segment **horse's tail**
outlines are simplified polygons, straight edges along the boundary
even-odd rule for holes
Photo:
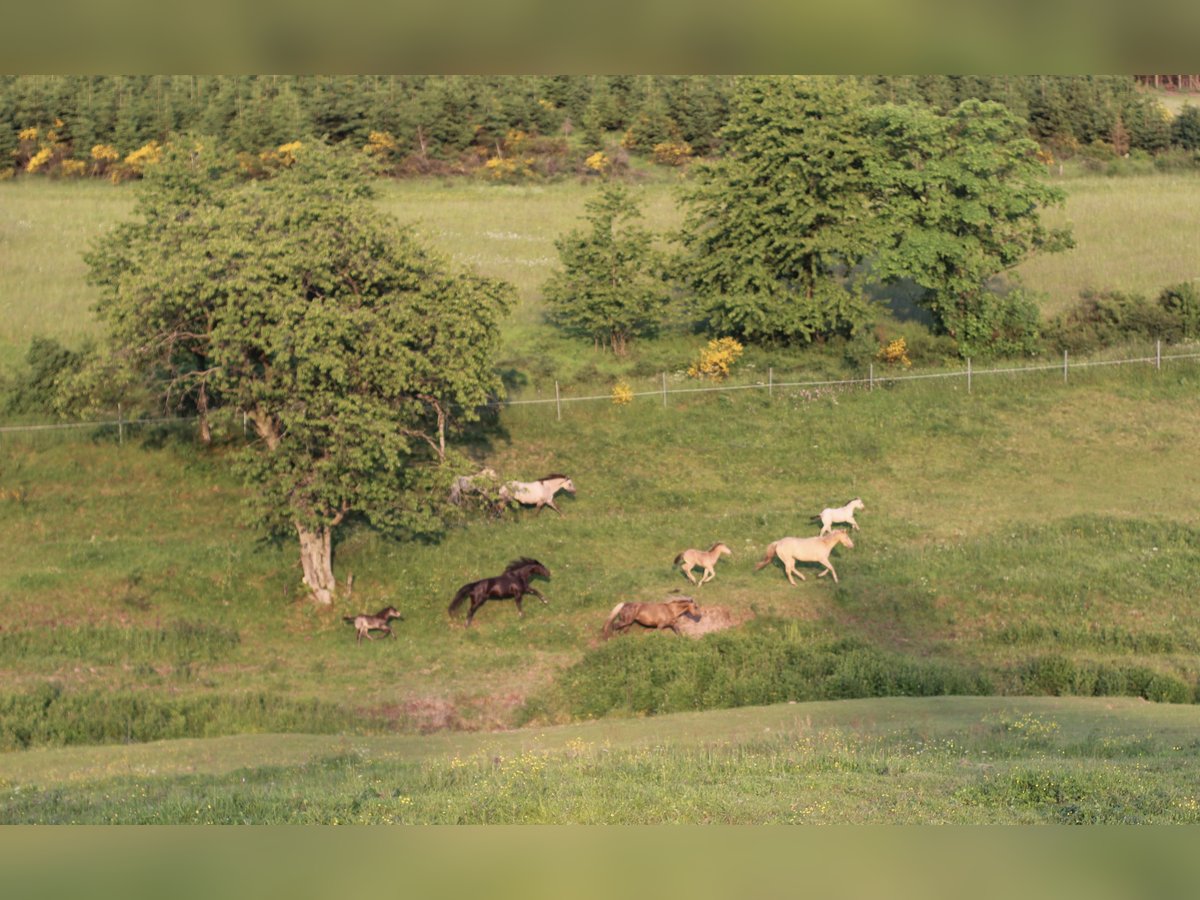
[[[612,625],[626,605],[626,602],[619,602],[612,610],[603,627],[602,632],[607,638],[611,633]]]
[[[766,554],[762,561],[755,566],[756,571],[761,569],[770,564],[776,553],[776,547],[778,542],[773,542],[767,547]]]
[[[343,622],[350,624],[354,624],[357,617],[351,616],[342,617]]]
[[[448,612],[452,614],[463,602],[470,593],[474,583],[470,583],[465,585],[457,592],[449,605]]]
[[[678,565],[683,562],[686,551],[682,551],[674,558],[673,562],[674,565]]]

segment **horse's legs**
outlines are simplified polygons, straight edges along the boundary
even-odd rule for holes
[[[561,510],[557,507],[552,498],[547,501],[547,505],[551,508],[555,510],[560,516],[562,515]]]
[[[831,564],[827,561],[823,563],[823,564],[832,576],[836,584],[838,582],[838,578],[836,573]],[[825,575],[825,572],[822,572],[821,575]]]
[[[703,576],[699,582],[701,585],[711,580],[715,577],[715,570],[711,567],[706,567]]]
[[[542,602],[548,604],[548,600],[533,586],[529,586],[525,588],[524,593],[531,593],[538,597]]]
[[[688,578],[691,583],[696,584],[696,580],[692,574],[691,570],[691,566],[684,564],[679,567],[683,573]]]
[[[785,559],[785,570],[788,576],[789,581],[793,586],[795,583],[792,576],[795,575],[799,577],[802,581],[806,580],[803,573],[795,569],[795,559]]]
[[[852,514],[851,517],[847,520],[852,526],[854,530],[860,530]]]

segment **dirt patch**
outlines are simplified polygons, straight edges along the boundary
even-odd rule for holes
[[[723,606],[700,606],[702,614],[698,622],[685,615],[676,620],[682,634],[692,637],[699,637],[709,633],[719,631],[738,626],[753,617],[753,613],[745,612],[733,612]]]

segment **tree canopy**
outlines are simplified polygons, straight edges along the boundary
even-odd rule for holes
[[[370,203],[370,189],[354,158],[316,144],[304,146],[268,180],[227,185],[219,167],[205,168],[201,155],[184,151],[169,159],[138,220],[103,239],[89,260],[105,295],[99,307],[115,354],[142,360],[168,384],[201,379],[210,398],[246,414],[258,438],[242,452],[239,466],[252,486],[257,522],[272,533],[298,535],[305,583],[316,601],[330,603],[337,588],[332,569],[333,530],[353,515],[393,532],[425,532],[437,527],[440,492],[431,486],[450,477],[439,466],[447,457],[447,439],[501,389],[493,368],[499,319],[511,304],[510,286],[469,274],[456,273]],[[188,186],[179,192],[161,188],[175,181]]]
[[[868,281],[887,283],[909,278],[923,289],[922,302],[933,314],[938,327],[955,338],[962,353],[1022,350],[1036,327],[1036,308],[1019,292],[994,280],[1033,253],[1070,247],[1069,233],[1044,228],[1039,210],[1062,200],[1062,192],[1044,183],[1035,143],[1024,136],[1020,121],[1000,103],[969,100],[943,114],[924,106],[867,103],[856,85],[830,78],[756,77],[739,80],[729,124],[721,133],[728,147],[724,157],[700,167],[696,186],[687,196],[680,269],[714,332],[759,341],[809,342],[837,335],[851,336],[873,319],[862,289]]]

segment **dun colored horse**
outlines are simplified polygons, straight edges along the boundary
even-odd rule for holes
[[[721,555],[732,555],[731,549],[723,543],[717,542],[707,551],[690,548],[681,552],[674,560],[674,564],[679,566],[688,579],[695,584],[703,584],[715,577],[714,567]],[[695,566],[701,566],[704,570],[701,580],[697,582],[691,571]]]
[[[766,566],[777,556],[783,562],[789,582],[794,585],[793,575],[798,575],[802,581],[806,579],[803,573],[796,571],[794,566],[795,562],[817,562],[825,568],[817,576],[822,576],[828,571],[837,583],[838,577],[828,559],[833,548],[839,544],[843,544],[851,548],[855,547],[847,531],[835,530],[826,535],[805,538],[786,537],[768,545],[765,558],[754,567],[758,570]]]
[[[539,513],[543,506],[548,506],[563,515],[554,502],[554,496],[561,489],[573,494],[577,491],[570,477],[560,474],[552,474],[532,482],[509,481],[499,489],[501,500],[514,501],[523,505],[534,505]]]
[[[462,586],[455,595],[448,608],[450,615],[469,597],[471,601],[465,624],[469,627],[477,610],[489,599],[513,599],[519,616],[523,616],[521,601],[525,593],[530,593],[541,599],[543,603],[548,603],[545,597],[529,583],[534,576],[551,577],[548,569],[537,560],[522,557],[510,563],[501,575],[472,582]]]
[[[854,519],[854,511],[866,509],[861,498],[855,498],[844,506],[837,508],[826,508],[817,516],[812,517],[822,522],[821,535],[831,532],[833,523],[848,523],[856,530],[860,529]]]
[[[627,630],[635,623],[658,630],[669,628],[677,634],[681,634],[676,621],[685,614],[697,620],[701,617],[700,609],[691,597],[678,597],[669,601],[656,603],[621,602],[614,607],[603,628],[604,637],[609,637],[614,632]]]
[[[373,630],[383,631],[387,636],[394,637],[390,624],[390,620],[402,618],[397,610],[392,606],[388,606],[373,615],[364,614],[343,617],[343,622],[355,625],[358,644],[365,637],[371,640],[376,639],[369,633]]]

